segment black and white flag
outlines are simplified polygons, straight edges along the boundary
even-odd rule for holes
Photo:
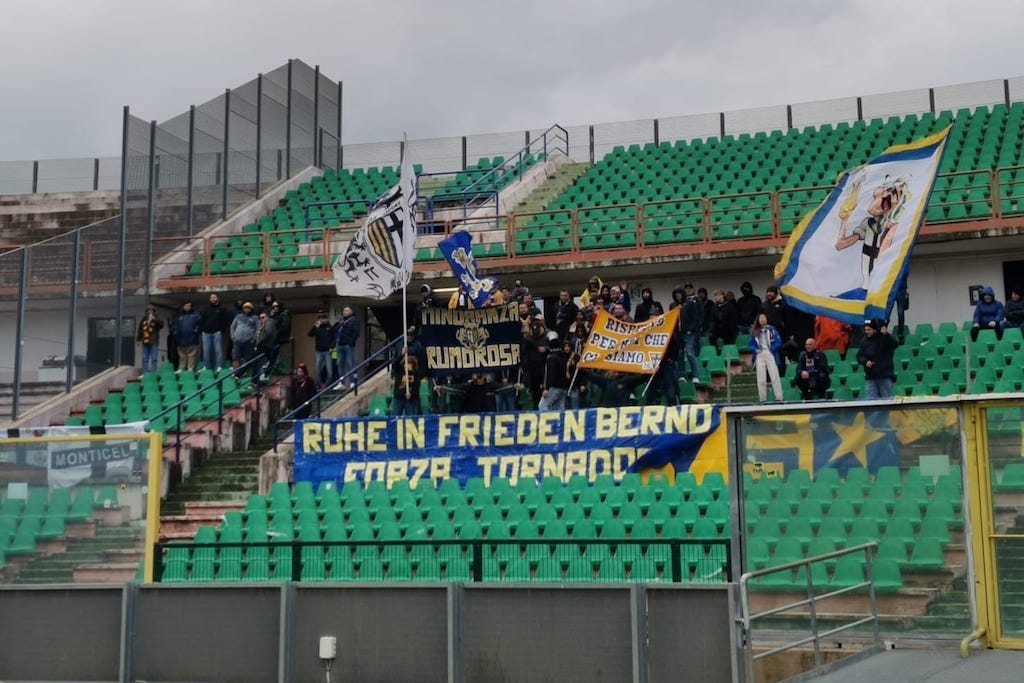
[[[332,268],[338,295],[348,297],[364,297],[381,300],[407,285],[411,277],[417,232],[415,216],[416,194],[416,177],[407,153],[403,155],[399,184],[391,188],[380,197],[368,213],[362,227],[351,240],[344,254],[337,256]]]

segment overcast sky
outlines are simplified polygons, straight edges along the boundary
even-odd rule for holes
[[[319,67],[327,77],[345,82],[344,142],[396,140],[405,130],[412,139],[700,113],[894,91],[1024,75],[1024,3],[1016,1],[876,0],[689,0],[5,0],[0,53],[0,160],[113,156],[120,153],[121,106],[128,104],[137,117],[162,121],[296,57]]]

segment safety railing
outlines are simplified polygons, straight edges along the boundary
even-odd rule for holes
[[[743,646],[746,664],[745,669],[748,683],[755,682],[755,662],[809,644],[813,646],[814,670],[821,669],[825,664],[822,649],[823,640],[859,627],[871,626],[873,648],[881,647],[874,579],[872,568],[872,554],[878,543],[871,542],[820,555],[743,574],[739,579],[741,615],[737,620],[740,628],[739,641]],[[795,571],[803,578],[806,598],[756,612],[751,612],[751,583],[755,586],[760,578],[776,574]],[[779,645],[755,652],[752,624],[757,620],[795,613],[808,619],[810,634]],[[822,602],[846,594],[865,592],[868,594],[868,615],[823,630],[819,621],[819,607]],[[833,589],[831,585],[821,586],[816,584],[814,566],[824,568],[824,562],[858,553],[864,554],[864,579]]]
[[[369,378],[381,368],[389,368],[396,356],[398,348],[404,343],[404,337],[399,337],[389,342],[353,368],[350,374],[355,380],[351,386],[346,386],[342,383],[330,384],[302,403],[298,405],[276,421],[273,428],[273,448],[276,453],[278,445],[294,432],[294,423],[308,410],[308,417],[319,417],[324,410],[334,405],[351,393],[356,394],[361,383],[360,377]]]
[[[218,432],[222,432],[226,401],[233,394],[237,395],[239,402],[248,394],[243,391],[243,386],[237,383],[251,377],[256,403],[256,410],[259,411],[262,394],[262,384],[259,380],[259,373],[267,359],[266,354],[259,354],[241,365],[229,374],[225,374],[206,384],[182,398],[176,403],[148,418],[149,425],[162,425],[169,420],[169,425],[155,431],[174,432],[173,444],[176,462],[180,460],[182,443],[191,435],[198,432],[216,422]],[[225,388],[229,383],[237,385],[233,388]],[[199,420],[199,424],[187,424]]]
[[[167,542],[155,544],[153,581],[362,581],[401,580],[601,583],[647,582],[684,583],[722,583],[731,580],[730,539],[560,539],[524,538],[520,539],[378,540],[315,541],[302,540],[200,543]],[[290,527],[277,527],[272,523],[256,532],[270,538],[289,534]],[[221,567],[231,566],[232,577],[221,574]],[[436,565],[444,565],[446,574],[434,574]]]
[[[802,217],[820,203],[831,189],[821,185],[767,192],[746,193],[695,198],[674,198],[635,204],[611,204],[573,209],[561,209],[464,220],[457,218],[422,220],[417,262],[440,261],[433,236],[442,237],[457,229],[492,233],[474,245],[476,258],[516,258],[568,253],[580,256],[590,251],[621,250],[686,245],[703,250],[730,250],[758,249],[788,238]],[[354,226],[339,226],[337,219],[320,219],[300,229],[264,231],[226,238],[216,235],[194,243],[195,258],[186,275],[225,275],[319,270],[327,274],[337,244],[352,237]],[[943,174],[939,176],[926,216],[925,233],[955,230],[966,221],[990,220],[999,221],[1019,217],[1024,221],[1024,165],[997,169]],[[245,240],[245,246],[229,246],[232,240]],[[231,259],[226,256],[232,249],[237,251]],[[295,251],[291,257],[281,249]]]

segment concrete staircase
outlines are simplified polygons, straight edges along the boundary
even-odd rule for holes
[[[559,166],[550,179],[531,193],[522,201],[512,208],[512,213],[517,214],[533,213],[542,211],[590,168],[590,163],[567,163]]]
[[[190,540],[199,526],[204,525],[218,526],[226,510],[244,510],[248,496],[259,491],[259,469],[260,457],[272,446],[268,434],[251,446],[251,450],[215,453],[204,461],[201,466],[184,482],[168,495],[161,505],[161,524],[160,537],[162,541]]]

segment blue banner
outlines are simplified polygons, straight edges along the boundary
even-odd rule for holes
[[[437,244],[453,271],[455,277],[463,291],[467,294],[476,308],[482,307],[497,285],[497,280],[490,277],[478,277],[477,272],[477,267],[475,259],[472,253],[472,237],[470,233],[465,231],[457,231]]]
[[[566,483],[575,474],[593,481],[603,473],[621,479],[625,472],[658,469],[673,478],[676,471],[727,471],[720,407],[711,405],[660,406],[656,405],[562,411],[308,420],[300,422],[296,431],[294,475],[296,481],[343,483],[349,481],[409,481],[413,487],[424,477],[437,483],[453,477],[464,484],[467,479],[478,477],[489,483],[494,477],[541,480],[553,476]]]
[[[500,370],[519,368],[522,337],[522,324],[518,316],[518,307],[514,301],[503,305],[468,310],[424,307],[419,314],[420,340],[424,347],[429,371],[432,377],[467,374],[475,372],[497,374]]]

